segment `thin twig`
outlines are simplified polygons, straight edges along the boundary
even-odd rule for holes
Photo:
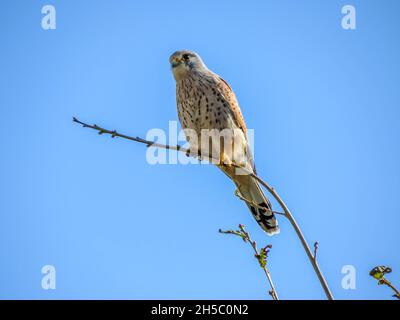
[[[314,245],[314,256],[313,254],[314,261],[316,261],[318,248],[318,242],[315,242]]]
[[[109,130],[101,127],[95,124],[94,125],[90,125],[79,120],[75,117],[73,117],[73,122],[80,124],[85,128],[90,128],[96,130],[97,130],[99,135],[103,134],[107,134],[111,135],[112,138],[119,137],[129,140],[145,144],[148,147],[156,147],[165,149],[169,149],[179,151],[186,153],[190,151],[189,149],[181,148],[179,145],[175,146],[166,145],[143,139],[139,137],[134,137],[123,134],[118,133],[116,130]]]
[[[233,167],[239,168],[257,180],[262,186],[266,188],[279,204],[283,210],[284,214],[283,215],[288,219],[295,231],[319,280],[328,299],[333,300],[333,296],[314,256],[299,226],[288,208],[274,188],[270,186],[260,178],[253,172],[251,172],[242,167],[232,164]],[[99,131],[99,134],[109,134],[113,137],[119,137],[145,144],[149,147],[155,147],[179,151],[185,153],[187,156],[198,157],[198,152],[195,153],[188,149],[180,147],[179,145],[175,146],[171,146],[157,143],[137,137],[133,137],[121,134],[114,130],[113,131],[94,125],[89,125],[80,121],[74,117],[73,121],[80,124],[84,127],[90,128]],[[202,154],[201,157],[216,161],[211,156]]]
[[[225,231],[220,229],[219,232],[225,234],[232,234],[241,237],[245,243],[249,243],[253,249],[255,253],[255,257],[258,261],[260,266],[263,270],[266,276],[268,281],[271,288],[269,292],[273,300],[279,300],[275,287],[273,283],[271,275],[267,267],[267,262],[268,254],[273,245],[268,245],[260,250],[257,249],[257,245],[255,241],[251,239],[249,233],[247,232],[242,224],[239,225],[239,230],[227,230]]]
[[[379,284],[383,284],[387,286],[393,290],[395,294],[392,296],[395,297],[400,300],[400,292],[390,281],[385,278],[384,278],[380,280],[381,283]]]

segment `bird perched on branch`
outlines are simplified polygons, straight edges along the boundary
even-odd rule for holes
[[[236,185],[241,197],[246,203],[259,225],[270,235],[279,233],[279,228],[271,204],[261,189],[256,179],[248,173],[256,173],[252,154],[249,145],[246,126],[238,103],[234,93],[226,81],[208,69],[198,54],[191,51],[184,50],[173,53],[170,58],[170,62],[176,83],[177,110],[180,122],[190,146],[191,151],[215,160],[217,165]]]

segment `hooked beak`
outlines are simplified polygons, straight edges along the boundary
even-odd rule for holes
[[[178,66],[179,64],[180,66],[181,60],[177,57],[172,57],[171,60],[171,64],[172,68],[174,68]]]

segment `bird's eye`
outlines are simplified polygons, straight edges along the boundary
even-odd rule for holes
[[[189,55],[187,54],[185,54],[182,56],[184,60],[189,60]]]

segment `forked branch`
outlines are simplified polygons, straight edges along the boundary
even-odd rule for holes
[[[299,226],[288,208],[274,188],[271,187],[254,173],[246,170],[242,167],[236,166],[243,171],[247,171],[247,173],[256,179],[262,186],[268,190],[271,195],[275,198],[283,210],[282,214],[287,218],[293,227],[308,257],[328,299],[333,301],[333,296],[321,271],[317,262],[316,255],[318,246],[314,246],[314,255],[311,250]],[[74,117],[73,121],[80,124],[84,127],[93,129],[98,131],[99,134],[109,134],[112,138],[119,137],[144,144],[148,147],[154,147],[179,151],[185,153],[187,156],[198,157],[198,153],[185,148],[180,147],[179,145],[173,146],[157,143],[137,137],[132,137],[127,135],[121,134],[114,130],[109,130],[96,125],[90,125],[83,122]],[[202,154],[202,158],[208,158],[209,160],[216,161],[211,156]]]
[[[241,237],[244,242],[250,244],[253,249],[255,254],[255,258],[257,259],[260,266],[263,270],[266,276],[269,283],[271,289],[269,292],[273,300],[279,300],[278,295],[274,286],[271,275],[267,267],[267,262],[268,254],[273,245],[268,245],[258,250],[256,242],[252,240],[248,232],[247,232],[242,224],[239,225],[239,230],[227,230],[225,231],[220,229],[219,232],[225,234],[230,234],[235,235]]]

